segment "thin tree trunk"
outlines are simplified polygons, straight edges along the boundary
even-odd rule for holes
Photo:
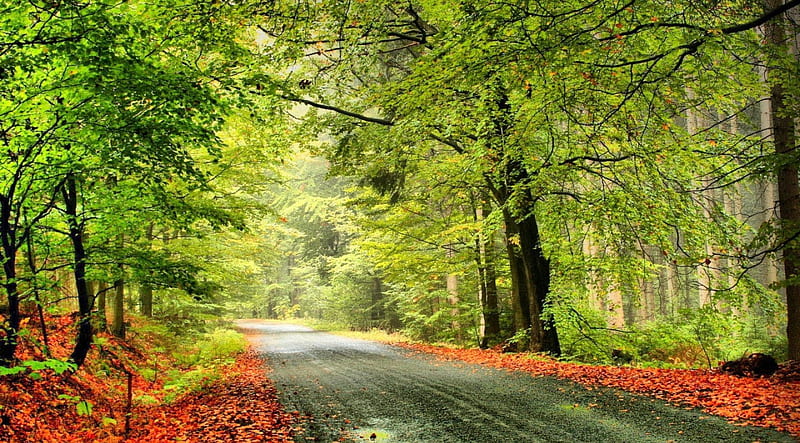
[[[149,283],[145,282],[139,288],[139,297],[141,314],[149,318],[153,316],[153,288]],[[148,241],[147,245],[148,249],[151,248],[152,242],[154,239],[154,223],[150,222],[146,230],[145,237]]]
[[[86,266],[87,256],[83,242],[83,226],[78,219],[78,194],[76,180],[74,174],[68,174],[62,193],[65,205],[65,210],[69,227],[69,237],[72,243],[74,260],[74,274],[79,313],[78,332],[75,345],[69,359],[79,367],[83,364],[92,342],[93,332],[91,321],[92,297],[89,293],[86,278]]]
[[[518,226],[511,216],[504,211],[506,230],[505,234],[511,281],[511,296],[514,325],[514,329],[517,333],[530,328],[530,316],[527,286],[523,283],[526,278],[524,271],[524,266],[519,248],[515,246],[515,242],[518,242],[519,234]]]
[[[107,331],[107,321],[106,306],[107,296],[109,285],[105,282],[102,281],[97,284],[96,302],[98,314],[97,325],[98,323],[98,330],[103,331]]]
[[[458,320],[460,313],[458,306],[460,302],[458,287],[458,275],[450,273],[445,276],[445,286],[447,294],[447,301],[450,306],[450,313],[452,318],[451,322],[451,326],[455,334],[455,339],[457,343],[462,343],[463,341],[462,327]],[[454,251],[451,244],[447,250],[447,255],[448,259],[452,259],[454,256]]]
[[[38,270],[36,264],[36,260],[32,237],[29,234],[26,238],[26,249],[28,266],[32,276],[32,290],[40,324],[40,328],[42,336],[45,356],[49,358],[51,357],[48,332],[43,310],[43,306],[40,295],[37,280]],[[26,221],[26,225],[28,225],[27,220]]]
[[[125,283],[124,279],[120,278],[114,281],[114,294],[112,306],[112,314],[110,332],[117,337],[124,338],[126,334],[124,320],[124,305]]]
[[[13,362],[17,344],[17,338],[21,319],[20,315],[19,296],[16,274],[16,254],[17,256],[15,229],[11,224],[11,202],[0,196],[0,235],[2,239],[2,248],[3,253],[0,257],[3,261],[4,281],[3,286],[6,293],[7,304],[4,321],[0,323],[0,366],[10,366]]]
[[[383,307],[383,286],[380,277],[375,276],[372,280],[370,313],[371,327],[377,327],[385,317]]]
[[[114,281],[115,295],[113,299],[112,310],[112,318],[110,332],[117,337],[124,338],[126,334],[124,320],[124,308],[125,281],[123,276],[124,270],[124,266],[120,263],[118,266],[119,277]],[[119,240],[120,248],[124,247],[124,235],[120,235]]]

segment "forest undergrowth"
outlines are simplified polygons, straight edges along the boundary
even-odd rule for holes
[[[98,334],[86,364],[75,372],[61,360],[69,353],[69,340],[74,318],[70,316],[48,318],[49,358],[43,350],[41,333],[31,332],[22,341],[18,356],[28,370],[17,374],[0,376],[0,442],[78,442],[231,441],[291,441],[295,417],[285,412],[278,402],[276,391],[268,377],[265,364],[253,350],[245,349],[246,343],[241,336],[227,329],[186,340],[192,345],[177,345],[159,326],[135,319],[125,341],[102,332]],[[238,343],[230,343],[238,335]]]

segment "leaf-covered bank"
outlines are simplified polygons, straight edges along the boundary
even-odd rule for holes
[[[394,343],[399,346],[419,352],[429,353],[448,360],[458,360],[513,371],[524,371],[536,376],[553,376],[572,380],[587,386],[609,386],[666,400],[673,404],[700,409],[711,414],[721,416],[736,424],[769,427],[800,437],[800,379],[797,362],[783,364],[783,370],[768,378],[753,379],[727,375],[715,370],[691,370],[597,366],[560,362],[554,359],[526,353],[503,353],[497,350],[461,349],[406,343]]]
[[[163,327],[134,318],[128,339],[123,340],[104,333],[99,334],[89,353],[89,363],[78,369],[58,359],[69,353],[69,332],[75,325],[72,315],[48,319],[48,325],[60,325],[49,330],[51,358],[47,358],[36,344],[42,339],[33,331],[20,345],[21,364],[15,367],[26,371],[0,375],[0,441],[16,442],[171,441],[207,441],[209,435],[235,435],[249,441],[290,441],[293,420],[277,403],[274,389],[266,374],[266,366],[251,352],[244,352],[246,344],[241,334],[222,329],[179,339],[169,335]]]

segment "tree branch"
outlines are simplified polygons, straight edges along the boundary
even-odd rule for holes
[[[290,95],[281,95],[281,98],[298,103],[304,104],[315,108],[332,111],[343,115],[367,122],[378,124],[385,126],[393,126],[394,122],[393,121],[376,117],[371,117],[350,111],[331,105],[320,103]]]
[[[726,35],[740,32],[752,29],[761,25],[769,21],[777,16],[790,10],[800,5],[800,0],[792,0],[779,7],[765,13],[761,16],[749,22],[744,23],[726,28],[723,28],[721,32]]]

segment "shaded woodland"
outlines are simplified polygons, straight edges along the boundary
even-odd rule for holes
[[[351,329],[400,331],[420,340],[543,352],[583,361],[708,366],[760,351],[781,360],[800,359],[800,191],[797,153],[799,0],[662,3],[649,1],[516,3],[424,1],[396,5],[384,2],[195,2],[163,0],[124,2],[5,2],[0,41],[0,231],[3,295],[0,305],[0,363],[7,372],[20,365],[19,343],[35,331],[44,354],[76,366],[83,364],[98,330],[124,338],[131,314],[155,318],[177,334],[203,329],[222,317],[305,318]],[[49,355],[47,335],[49,314],[75,315],[74,346],[67,355]]]

